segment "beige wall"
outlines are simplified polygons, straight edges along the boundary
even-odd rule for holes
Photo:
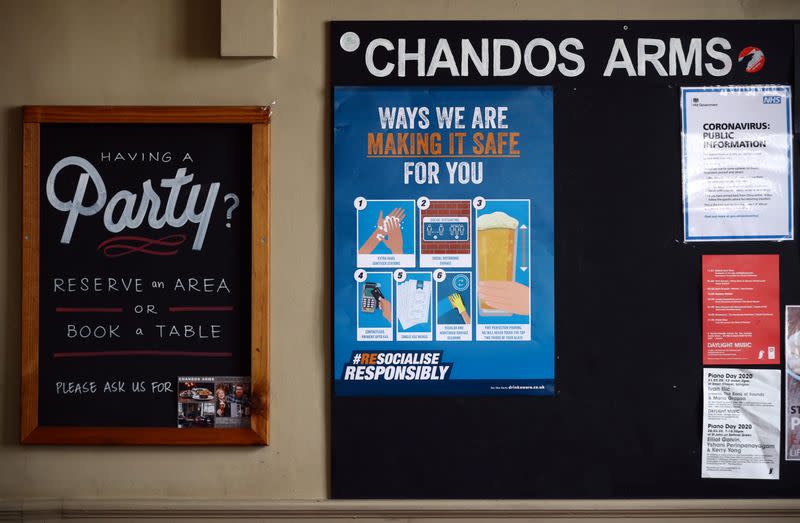
[[[327,204],[328,152],[326,77],[326,21],[337,19],[436,19],[751,18],[800,18],[800,2],[790,0],[754,1],[691,0],[686,1],[498,0],[462,1],[431,0],[363,1],[281,0],[278,17],[279,59],[219,59],[219,1],[189,0],[0,0],[0,253],[0,336],[0,498],[158,498],[165,497],[287,499],[325,498],[328,493],[328,305],[329,301]],[[272,445],[267,448],[195,448],[21,447],[18,442],[20,243],[21,104],[263,104],[278,99],[273,121],[272,236]],[[297,293],[291,277],[302,273],[310,292]]]

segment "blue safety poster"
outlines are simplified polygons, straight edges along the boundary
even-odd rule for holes
[[[554,395],[554,222],[553,199],[553,92],[551,87],[336,87],[333,93],[333,300],[334,383],[336,396],[451,396]]]

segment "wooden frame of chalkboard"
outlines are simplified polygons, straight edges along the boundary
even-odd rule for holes
[[[269,421],[269,243],[270,107],[193,107],[25,106],[23,120],[23,192],[22,259],[21,368],[21,442],[27,444],[121,444],[144,445],[268,445]],[[251,144],[246,144],[252,155],[251,161],[250,244],[251,271],[250,280],[250,348],[251,398],[250,427],[198,430],[167,427],[44,426],[39,421],[40,265],[40,165],[41,125],[53,123],[86,124],[242,124],[250,126]]]

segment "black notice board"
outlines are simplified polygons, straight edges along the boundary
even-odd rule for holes
[[[781,306],[800,301],[800,268],[796,243],[683,243],[681,192],[680,86],[775,84],[796,86],[795,23],[786,21],[436,22],[335,22],[330,26],[331,85],[486,85],[531,84],[554,86],[556,398],[412,398],[332,397],[332,495],[336,498],[755,498],[796,496],[800,480],[800,465],[781,460],[780,481],[700,479],[702,367],[700,270],[702,253],[780,253]],[[504,78],[474,76],[453,78],[444,69],[432,77],[375,77],[366,72],[363,53],[344,53],[338,40],[347,31],[358,33],[362,46],[376,38],[426,40],[430,49],[443,37],[456,49],[461,38],[508,38],[524,43],[538,36],[555,42],[571,36],[582,40],[586,69],[580,76],[535,78],[523,72]],[[635,50],[637,38],[703,40],[717,37],[727,39],[732,66],[724,76],[685,75],[602,76],[614,39],[623,38]],[[758,46],[766,55],[766,66],[757,74],[748,74],[736,55],[746,46]]]
[[[22,441],[28,443],[265,444],[267,439],[267,326],[268,124],[269,112],[266,108],[30,107],[25,108],[25,184],[23,264],[23,386]]]

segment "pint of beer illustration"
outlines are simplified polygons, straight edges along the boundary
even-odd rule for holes
[[[515,281],[517,236],[519,221],[501,211],[497,211],[479,216],[476,221],[477,237],[477,254],[478,276],[479,281]],[[482,315],[511,316],[510,312],[497,309],[488,305],[480,300],[480,311]]]

